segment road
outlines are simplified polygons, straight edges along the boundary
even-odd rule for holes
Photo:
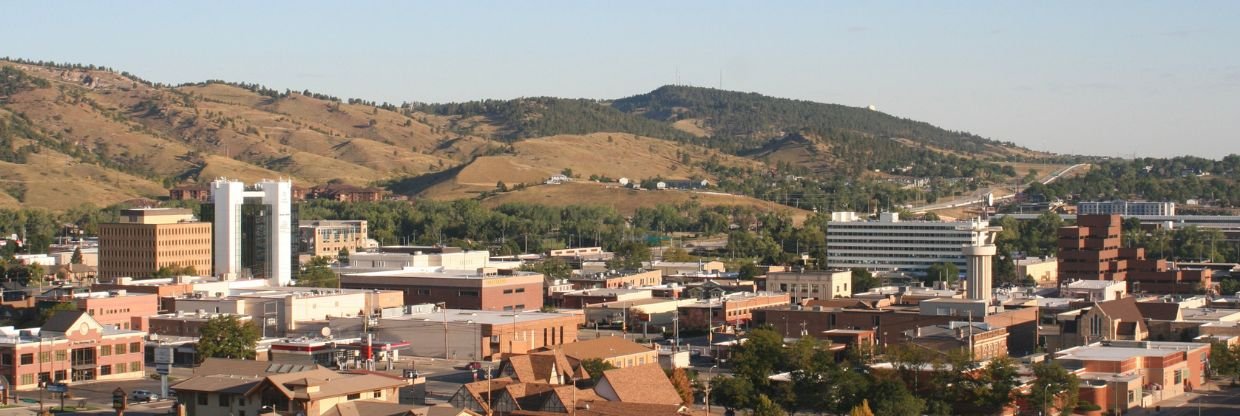
[[[987,191],[976,195],[971,195],[949,201],[936,203],[909,209],[914,213],[924,213],[928,211],[947,209],[976,204],[984,202]],[[1089,165],[1087,164],[1077,164],[1065,168],[1056,172],[1040,181],[1044,185],[1048,185],[1075,170]],[[995,202],[1015,198],[1014,194],[1010,195],[997,196],[994,198]]]

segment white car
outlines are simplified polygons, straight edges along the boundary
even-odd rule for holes
[[[158,400],[158,395],[147,390],[134,390],[130,396],[130,402],[150,402]]]

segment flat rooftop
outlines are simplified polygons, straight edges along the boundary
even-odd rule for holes
[[[348,276],[361,277],[383,277],[406,278],[429,278],[452,279],[491,279],[540,275],[538,273],[512,270],[510,274],[489,274],[485,275],[481,274],[476,270],[443,270],[433,271],[422,269],[404,269],[400,270],[381,271],[357,273],[349,273]]]
[[[1236,309],[1199,308],[1186,308],[1181,309],[1182,319],[1188,321],[1217,321],[1240,314],[1240,310]]]
[[[672,302],[681,302],[681,300],[659,297],[655,297],[624,301],[613,301],[587,305],[588,308],[621,308],[634,307],[653,304],[658,304]]]
[[[570,318],[574,315],[562,313],[529,312],[493,311],[452,309],[447,309],[431,312],[417,313],[388,318],[382,318],[383,321],[420,321],[456,323],[497,324],[508,324],[539,321],[549,319]]]
[[[1071,289],[1100,290],[1109,288],[1113,286],[1121,285],[1125,285],[1125,282],[1121,281],[1095,280],[1080,280],[1068,284],[1066,288]]]
[[[1189,351],[1201,348],[1208,348],[1209,344],[1185,342],[1175,342],[1141,341],[1108,346],[1096,343],[1091,345],[1076,347],[1061,351],[1055,359],[1060,360],[1101,361],[1123,361],[1135,357],[1162,357],[1170,354]],[[1149,347],[1141,347],[1142,342]]]

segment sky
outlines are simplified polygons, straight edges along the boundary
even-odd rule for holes
[[[219,79],[385,102],[439,102],[541,96],[610,99],[639,94],[674,83],[756,92],[767,95],[857,106],[873,105],[883,112],[1050,152],[1124,157],[1193,155],[1214,158],[1240,151],[1240,7],[1237,1],[1150,2],[1144,1],[801,2],[667,1],[351,1],[173,2],[151,1],[3,1],[0,10],[0,56],[102,65],[130,72],[149,80],[173,84]]]

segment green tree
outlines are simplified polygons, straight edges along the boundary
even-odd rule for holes
[[[1017,364],[1009,358],[1005,357],[991,360],[983,369],[975,383],[980,387],[977,392],[975,402],[978,408],[989,414],[999,413],[1005,407],[1013,402],[1015,390],[1019,385]]]
[[[860,293],[868,291],[873,288],[878,287],[881,283],[878,278],[875,277],[869,272],[863,268],[854,268],[851,270],[852,278],[852,293]]]
[[[926,404],[925,400],[915,397],[904,384],[895,380],[884,380],[877,383],[870,393],[874,400],[873,410],[876,416],[898,416],[923,414]]]
[[[198,274],[196,268],[191,265],[182,266],[176,265],[169,265],[165,266],[162,266],[151,275],[152,278],[168,278],[185,275],[193,276]]]
[[[564,279],[569,278],[573,270],[571,266],[563,258],[555,257],[550,257],[544,260],[532,263],[523,264],[520,268],[521,270],[535,272],[543,274],[545,279],[551,280],[560,279]]]
[[[738,377],[732,377],[719,375],[710,380],[711,389],[711,399],[713,403],[718,404],[730,410],[750,408],[754,405],[754,398],[756,394],[754,386],[746,379]]]
[[[196,345],[197,359],[200,363],[207,358],[254,359],[256,346],[261,336],[258,327],[251,322],[243,322],[235,315],[225,315],[211,318],[203,325],[199,332],[199,340]]]
[[[617,368],[609,362],[596,358],[592,358],[581,361],[580,366],[591,378],[591,384],[595,383],[600,380],[604,372],[610,370]]]
[[[753,329],[748,336],[745,343],[733,347],[732,354],[732,362],[735,375],[746,379],[757,388],[764,388],[769,385],[769,376],[783,367],[782,362],[784,355],[783,336],[775,330],[768,327]]]
[[[1235,384],[1238,377],[1240,377],[1240,347],[1236,348],[1229,348],[1225,342],[1216,341],[1212,342],[1209,359],[1210,367],[1220,375],[1232,376],[1232,383]]]
[[[1080,379],[1075,375],[1069,372],[1056,362],[1045,362],[1035,364],[1033,368],[1035,379],[1027,398],[1028,402],[1041,409],[1045,402],[1044,414],[1048,414],[1057,407],[1061,416],[1071,415],[1074,406],[1078,399]]]
[[[651,252],[650,247],[641,242],[635,241],[626,241],[621,243],[614,251],[614,258],[608,262],[609,267],[613,269],[641,269],[643,262],[651,261]]]
[[[945,263],[933,263],[923,275],[923,280],[929,283],[931,283],[942,280],[951,283],[957,281],[959,274],[959,268],[953,263]]]
[[[296,283],[298,286],[313,287],[334,288],[339,286],[339,276],[330,268],[330,259],[320,256],[316,256],[306,263],[302,268],[300,272]]]
[[[755,402],[753,411],[751,412],[751,416],[786,416],[787,414],[781,407],[774,402],[765,394],[759,394]]]
[[[71,257],[70,264],[83,264],[83,255],[80,247],[75,247],[75,248]]]

